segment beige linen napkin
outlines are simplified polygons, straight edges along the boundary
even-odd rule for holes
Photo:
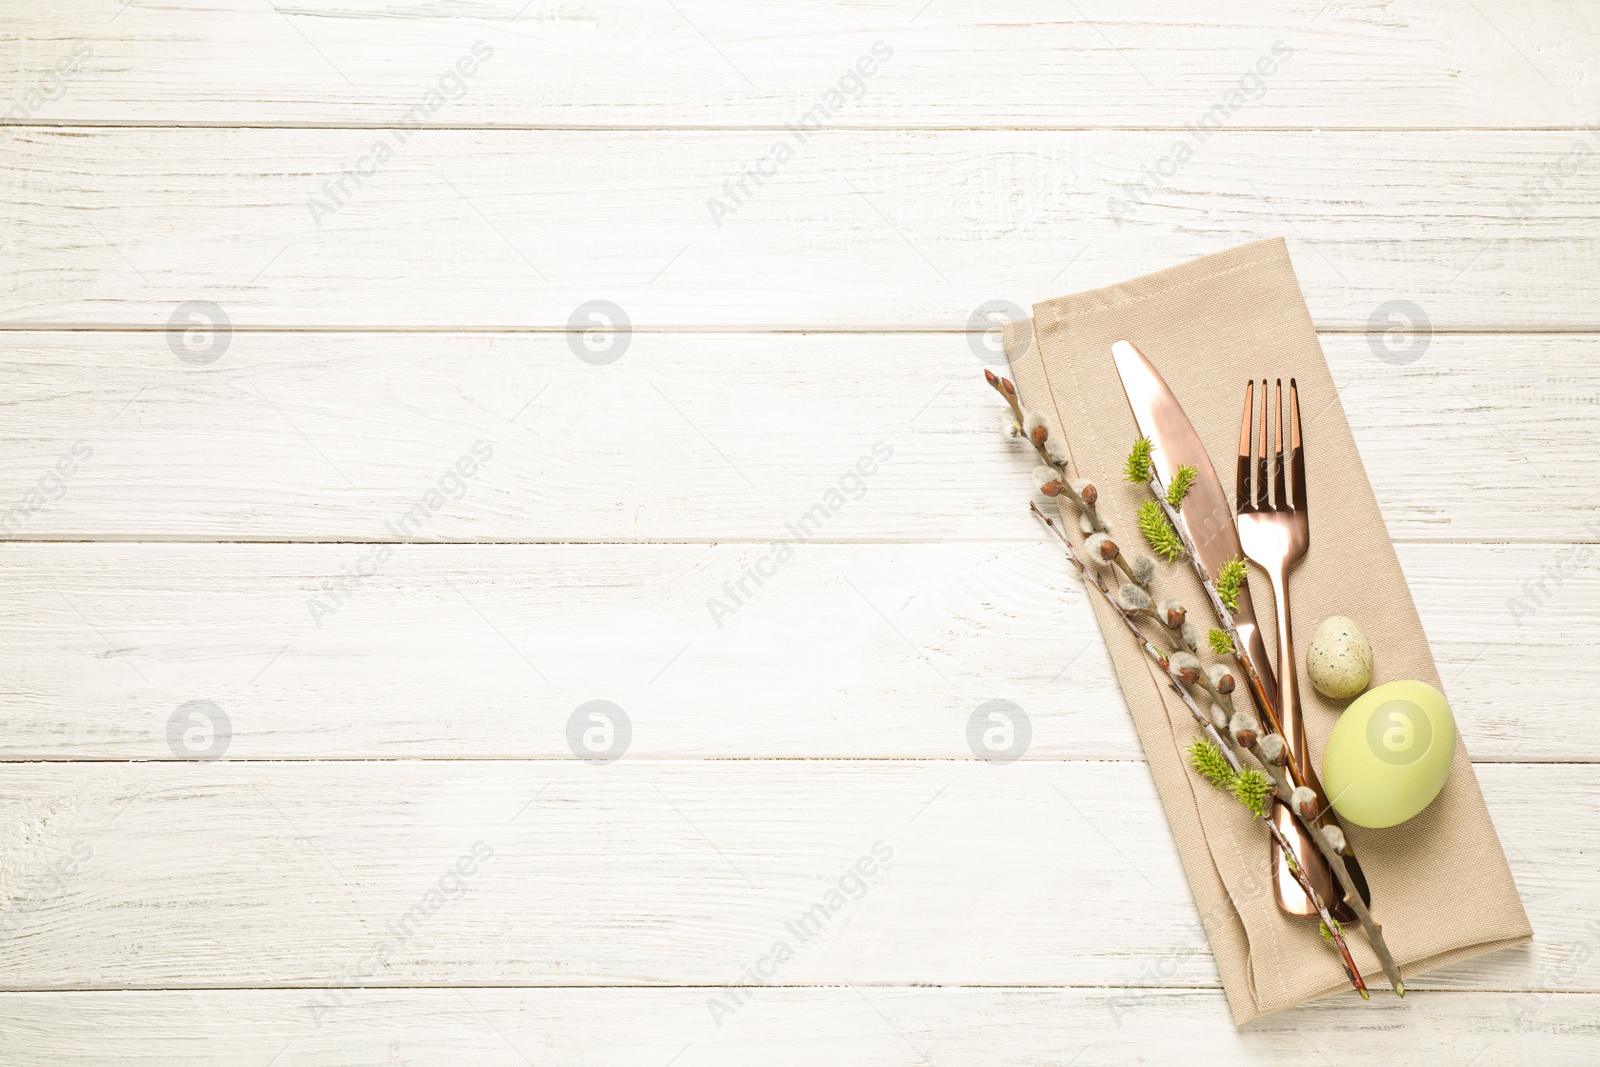
[[[1296,646],[1302,657],[1318,621],[1331,613],[1351,616],[1365,629],[1375,651],[1374,684],[1412,678],[1444,688],[1366,476],[1283,242],[1268,239],[1119,284],[1034,305],[1034,320],[1006,327],[1006,348],[1022,401],[1068,443],[1076,477],[1092,477],[1101,491],[1101,509],[1124,545],[1139,542],[1134,519],[1140,492],[1120,477],[1124,458],[1138,434],[1109,350],[1119,338],[1132,341],[1155,363],[1182,404],[1225,480],[1234,467],[1244,386],[1252,377],[1296,378],[1300,389],[1311,516],[1311,548],[1291,576]],[[1201,914],[1236,1024],[1349,988],[1336,954],[1321,941],[1317,922],[1280,914],[1269,884],[1267,833],[1187,767],[1182,751],[1195,734],[1192,717],[1099,597],[1091,598]],[[1391,830],[1348,829],[1370,884],[1375,915],[1406,977],[1531,939],[1531,930],[1464,746],[1459,738],[1451,774],[1440,796],[1419,816]],[[1323,745],[1343,705],[1323,698],[1307,682],[1299,662],[1312,758],[1320,768]],[[1167,568],[1162,585],[1197,611],[1207,602],[1188,568]],[[1351,932],[1351,950],[1377,996],[1391,996],[1363,936]],[[1270,649],[1275,648],[1270,589],[1262,573],[1252,567],[1252,592]]]

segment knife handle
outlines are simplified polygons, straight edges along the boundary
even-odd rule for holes
[[[1240,664],[1258,710],[1271,732],[1284,733],[1279,711],[1279,688],[1261,629],[1258,623],[1248,585],[1238,590],[1238,607],[1230,612],[1235,629],[1243,646],[1235,649],[1235,658]],[[1298,784],[1303,774],[1295,750],[1290,750],[1287,771],[1291,780]]]

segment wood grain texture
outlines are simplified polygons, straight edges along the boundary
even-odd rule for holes
[[[383,985],[722,985],[759,965],[768,983],[1215,987],[1217,976],[1147,769],[1138,763],[726,761],[622,762],[602,766],[547,762],[409,762],[40,764],[2,766],[9,938],[0,943],[0,988],[300,987],[326,997],[325,982],[383,977]],[[1600,771],[1595,766],[1508,764],[1477,768],[1539,940],[1416,977],[1413,988],[1600,991],[1600,970],[1592,957],[1597,891],[1583,820],[1550,820],[1549,796],[1582,810],[1600,800]],[[784,940],[793,957],[761,963]],[[1386,936],[1398,947],[1405,935],[1392,919]]]
[[[231,333],[217,362],[195,366],[174,357],[175,336],[145,333],[9,333],[0,389],[8,404],[0,456],[0,531],[13,539],[393,540],[390,529],[480,439],[494,447],[493,458],[409,539],[464,541],[772,541],[809,510],[880,441],[893,452],[814,536],[827,541],[1037,540],[1039,531],[1025,511],[1030,466],[997,431],[999,403],[980,380],[979,335],[635,334],[618,362],[596,367],[577,359],[563,334]],[[1323,345],[1392,537],[1402,541],[1549,542],[1600,540],[1600,484],[1591,474],[1595,397],[1600,394],[1600,340],[1593,336],[1413,335],[1414,362],[1390,364],[1382,338],[1328,333]],[[66,456],[71,477],[49,475]]]
[[[937,0],[546,2],[0,0],[0,402],[0,1019],[4,1064],[801,1064],[1497,1064],[1594,1062],[1600,977],[1593,845],[1600,739],[1588,672],[1596,630],[1597,180],[1590,132],[1600,15],[1583,0],[1238,0],[1224,4]],[[1083,594],[1023,512],[1028,466],[999,442],[968,334],[980,303],[1047,299],[1267,236],[1285,236],[1539,940],[1415,980],[1407,1000],[1336,997],[1236,1031]],[[895,854],[762,989],[748,969],[881,839]],[[894,454],[761,585],[746,577],[878,441]],[[969,747],[969,716],[995,697],[1019,704],[1033,735],[1019,763],[983,764]],[[598,697],[624,707],[632,734],[618,763],[578,762],[568,732],[577,705]],[[181,763],[188,701],[213,701],[231,720],[222,763]],[[411,916],[478,841],[494,850],[425,921]],[[593,300],[616,303],[635,332],[578,334]],[[706,1006],[723,982],[752,999],[719,1027]],[[370,953],[395,921],[408,929],[381,968]],[[744,580],[736,610],[714,619],[707,600]]]
[[[230,759],[407,758],[571,758],[568,722],[582,703],[600,698],[618,703],[633,725],[628,758],[973,758],[967,722],[987,700],[1009,699],[1032,724],[1028,759],[1139,759],[1143,757],[1082,591],[1052,544],[805,545],[739,604],[723,588],[774,555],[771,546],[538,546],[402,545],[381,565],[367,545],[11,545],[5,550],[0,593],[13,609],[0,619],[0,689],[9,714],[0,760],[165,760],[188,757],[169,743],[168,720],[188,701],[213,701],[231,720]],[[1401,555],[1467,745],[1476,760],[1600,760],[1600,727],[1586,681],[1600,594],[1590,546],[1404,546]],[[363,558],[379,569],[336,599],[322,587]],[[1303,648],[1320,618],[1309,611],[1297,619]],[[1543,583],[1547,599],[1527,602],[1523,583]]]
[[[220,304],[234,326],[567,328],[578,309],[599,298],[620,306],[634,326],[965,330],[977,306],[1000,297],[1021,305],[1162,268],[1256,238],[1287,236],[1314,320],[1323,328],[1364,331],[1396,300],[1410,301],[1435,330],[1579,330],[1599,326],[1600,284],[1592,270],[1597,171],[1575,156],[1576,132],[1223,132],[1212,135],[1169,177],[1139,193],[1128,185],[1176,151],[1172,131],[817,131],[779,165],[773,132],[413,131],[401,145],[390,131],[309,129],[23,129],[0,156],[1,216],[17,233],[0,267],[1,324],[166,326],[186,301]],[[772,153],[760,186],[740,174]],[[1529,184],[1544,181],[1546,191],[1523,205]]]
[[[752,989],[752,1001],[719,1028],[712,1023],[705,1003],[713,989],[367,989],[319,1027],[310,1021],[301,991],[195,991],[0,994],[7,1027],[0,1034],[0,1052],[12,1067],[72,1067],[101,1062],[186,1067],[262,1062],[277,1053],[276,1067],[332,1063],[347,1067],[464,1062],[485,1067],[516,1067],[554,1062],[606,1067],[747,1065],[812,1067],[820,1049],[849,1049],[849,1063],[863,1067],[1041,1067],[1071,1063],[1132,1067],[1180,1062],[1201,1067],[1390,1067],[1399,1060],[1501,1067],[1537,1062],[1554,1067],[1590,1067],[1599,995],[1566,993],[1413,991],[1402,1001],[1333,999],[1234,1029],[1219,990],[901,988]],[[1454,1019],[1471,1019],[1471,1029],[1445,1029]]]
[[[998,6],[975,0],[828,2],[794,6],[775,0],[662,4],[488,0],[465,4],[393,4],[369,0],[303,0],[289,7],[215,0],[168,5],[71,0],[45,5],[7,3],[7,60],[18,69],[18,94],[47,76],[56,58],[79,41],[91,52],[33,120],[248,125],[287,122],[370,125],[399,121],[477,41],[493,53],[461,87],[449,82],[428,122],[456,125],[779,125],[804,115],[880,39],[894,54],[860,91],[849,82],[831,123],[876,126],[1070,125],[1181,126],[1227,98],[1279,41],[1292,55],[1262,83],[1247,81],[1231,123],[1241,126],[1546,126],[1579,122],[1600,28],[1592,8],[1578,0],[1546,0],[1532,13],[1514,0],[1477,0],[1468,8],[1439,1],[1197,4],[1179,20],[1158,0],[1067,5],[1035,0]]]

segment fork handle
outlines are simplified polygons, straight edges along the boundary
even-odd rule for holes
[[[1301,707],[1298,672],[1292,632],[1288,580],[1287,573],[1272,573],[1270,577],[1276,608],[1278,707],[1280,729],[1305,782],[1300,783],[1316,790],[1319,795],[1319,810],[1326,805],[1313,768],[1308,763],[1307,744]]]
[[[1319,816],[1312,824],[1319,827],[1331,818],[1329,802],[1310,758],[1300,697],[1299,670],[1293,642],[1287,568],[1269,572],[1276,608],[1278,656],[1278,714],[1281,733],[1291,754],[1290,769],[1296,784],[1310,788],[1315,794]],[[1280,800],[1273,809],[1274,822],[1297,847],[1297,857],[1318,893],[1339,921],[1353,921],[1355,917],[1325,860],[1313,842],[1308,841],[1285,803]],[[1271,843],[1276,896],[1282,910],[1295,914],[1315,914],[1315,910],[1284,863],[1276,837]],[[1346,867],[1363,900],[1370,900],[1370,892],[1354,856],[1346,856]]]
[[[1288,769],[1293,783],[1311,788],[1317,793],[1319,810],[1325,806],[1325,798],[1307,757],[1307,745],[1299,695],[1297,663],[1295,659],[1286,568],[1268,570],[1275,603],[1277,647],[1277,725],[1289,751]],[[1294,818],[1284,797],[1274,804],[1271,818],[1287,839],[1296,845],[1296,857],[1319,897],[1331,906],[1342,902],[1331,870],[1323,857]],[[1275,836],[1270,842],[1275,895],[1280,909],[1290,914],[1312,915],[1316,910],[1288,868],[1278,840]]]

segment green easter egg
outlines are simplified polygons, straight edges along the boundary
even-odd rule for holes
[[[1323,758],[1323,782],[1335,811],[1350,823],[1369,828],[1387,828],[1406,821],[1423,811],[1440,792],[1449,774],[1455,750],[1456,732],[1452,714],[1443,693],[1419,681],[1394,681],[1370,690],[1349,705],[1330,734]]]

